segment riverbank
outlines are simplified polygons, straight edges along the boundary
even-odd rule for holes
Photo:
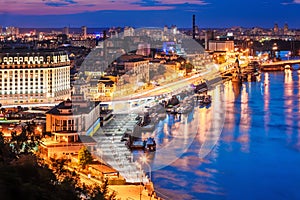
[[[141,185],[109,185],[109,189],[116,192],[116,198],[122,200],[147,200],[151,199],[155,200],[155,199],[159,200],[162,198],[156,197],[154,196],[156,195],[150,195],[145,187]]]

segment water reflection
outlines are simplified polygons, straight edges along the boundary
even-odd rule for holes
[[[198,136],[201,135],[199,141],[203,142],[199,151],[199,156],[200,158],[204,158],[207,154],[209,154],[214,147],[218,141],[222,130],[224,125],[225,113],[225,107],[223,103],[223,87],[219,86],[216,87],[216,88],[211,91],[211,94],[213,101],[210,108],[206,109],[199,109],[198,113],[200,116],[200,127],[203,127],[203,129],[199,129],[198,134]],[[205,113],[205,115],[202,114]],[[204,118],[205,120],[202,119]]]
[[[262,82],[243,83],[242,87],[237,88],[229,82],[225,83],[222,89],[216,88],[217,93],[211,92],[214,96],[211,108],[195,108],[191,115],[193,119],[199,121],[198,133],[188,149],[176,160],[164,168],[154,172],[154,182],[157,190],[172,199],[300,199],[299,187],[300,173],[298,169],[300,165],[300,89],[300,75],[292,71],[271,73],[263,73]],[[186,143],[191,135],[189,133],[191,122],[182,116],[180,126],[185,125],[181,131],[179,127],[171,134],[175,135],[182,133],[183,140],[178,145]],[[217,144],[213,145],[216,138],[214,133],[221,124],[219,119],[222,112],[226,114],[225,122],[221,137]],[[201,157],[202,153],[208,150],[202,147],[214,146],[213,150],[206,156]],[[160,157],[165,159],[181,146],[172,146],[169,154]],[[225,111],[221,109],[225,106]],[[176,130],[180,132],[175,134]]]
[[[241,84],[238,82],[231,82],[233,93],[235,97],[235,98],[239,98],[240,96],[241,88]]]
[[[241,106],[240,123],[241,121],[239,128],[240,132],[239,136],[237,140],[241,143],[243,143],[244,144],[240,147],[242,148],[241,150],[245,152],[248,152],[249,150],[249,134],[248,134],[251,123],[251,112],[248,105],[249,98],[248,95],[246,88],[246,84],[243,84],[241,94]],[[247,84],[250,85],[251,88],[251,82]]]
[[[260,86],[265,89],[261,91],[264,91],[262,92],[264,103],[264,128],[266,133],[270,132],[269,131],[268,124],[269,126],[270,118],[269,104],[270,102],[270,93],[269,88],[270,86],[269,73],[266,72],[264,76],[264,81],[263,85]]]
[[[298,92],[298,106],[297,111],[298,109],[297,118],[297,126],[300,127],[300,74],[300,70],[297,71],[298,77],[297,75],[298,81],[298,86],[297,84],[298,88],[297,86]],[[297,134],[298,134],[296,138],[297,138],[297,149],[300,150],[300,128],[299,128],[297,132]]]
[[[284,77],[284,86],[285,84],[284,93],[284,97],[285,115],[285,122],[288,127],[292,127],[293,125],[293,114],[292,116],[293,108],[293,83],[292,70],[286,69],[284,72],[285,76]],[[287,128],[286,131],[287,134],[291,134],[292,129],[291,128]]]
[[[198,116],[193,112],[189,112],[191,113],[176,116],[174,115],[168,115],[165,119],[160,121],[154,133],[155,140],[157,141],[157,149],[155,153],[155,159],[151,160],[151,165],[153,170],[157,170],[169,165],[175,161],[188,149],[190,145],[193,141],[197,133],[199,123]]]
[[[234,126],[235,126],[233,122],[235,121],[234,104],[235,99],[235,95],[233,91],[233,84],[232,86],[231,82],[226,82],[224,85],[224,94],[226,105],[226,111],[227,109],[225,125],[228,130],[233,131]]]

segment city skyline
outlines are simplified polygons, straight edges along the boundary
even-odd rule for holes
[[[157,1],[149,0],[137,0],[115,1],[106,0],[102,1],[90,0],[86,2],[82,0],[39,0],[21,1],[17,0],[15,1],[4,1],[0,9],[0,26],[37,27],[47,27],[51,28],[68,26],[73,27],[79,27],[83,25],[90,27],[125,26],[130,26],[139,27],[148,26],[160,27],[173,24],[184,28],[191,27],[191,15],[196,14],[196,23],[200,28],[213,27],[226,27],[239,26],[248,27],[259,26],[267,28],[272,28],[276,22],[281,28],[287,22],[291,28],[296,28],[300,27],[300,23],[297,19],[297,12],[300,7],[300,0],[278,0],[272,1],[268,0],[264,1],[254,0],[241,3],[240,1],[234,0],[227,2],[212,0],[191,0],[187,1],[179,0],[161,0]]]

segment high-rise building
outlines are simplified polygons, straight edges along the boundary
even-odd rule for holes
[[[11,35],[18,35],[19,33],[19,28],[15,27],[6,27],[6,34]]]
[[[168,27],[169,26],[165,25],[163,30],[166,34],[168,31]]]
[[[64,27],[62,33],[66,35],[69,35],[69,27]]]
[[[0,35],[4,34],[3,33],[3,28],[4,27],[0,26]]]
[[[214,31],[210,30],[206,30],[205,35],[205,50],[209,50],[209,42],[210,40],[214,40]]]
[[[87,38],[87,27],[86,26],[82,26],[81,28],[82,32],[82,36],[84,40],[85,39]]]
[[[151,44],[145,43],[140,43],[142,44],[138,44],[138,48],[136,54],[138,55],[149,56],[151,52],[150,45]]]
[[[279,34],[279,28],[277,23],[275,23],[273,30],[274,34],[277,35]]]
[[[172,25],[171,28],[171,33],[173,34],[177,34],[177,26],[176,25]]]
[[[287,23],[284,24],[283,33],[285,35],[287,35],[289,30],[288,25]]]
[[[21,104],[25,103],[52,102],[63,99],[68,98],[70,94],[70,61],[66,52],[60,51],[41,51],[25,50],[8,49],[0,51],[0,103],[5,104]]]
[[[196,30],[195,19],[195,15],[193,15],[192,23],[193,29],[193,34],[192,32],[193,36],[193,39],[195,39],[196,32],[195,28]]]
[[[125,27],[124,30],[124,37],[133,36],[134,36],[135,31],[133,27]]]

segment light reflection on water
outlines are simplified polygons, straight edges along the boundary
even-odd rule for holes
[[[264,113],[265,111],[264,119],[264,123],[265,121],[264,125],[265,131],[268,132],[269,130],[268,125],[270,121],[270,117],[269,104],[270,99],[269,84],[270,84],[269,79],[269,74],[267,71],[265,74],[265,75],[263,86],[261,82],[261,87],[264,88],[264,89],[261,94],[263,95],[264,99],[263,98],[264,102]]]
[[[262,74],[262,82],[243,83],[241,89],[229,82],[224,84],[222,97],[219,103],[207,108],[196,109],[192,115],[199,120],[198,133],[189,148],[177,159],[173,161],[170,165],[155,171],[152,176],[157,191],[170,199],[300,199],[300,168],[300,90],[300,75],[295,71],[284,71],[286,72],[266,73]],[[226,113],[224,126],[221,137],[211,153],[203,158],[198,156],[203,144],[214,144],[209,142],[214,135],[205,133],[214,128],[216,122],[211,119],[221,117],[217,115],[211,115],[219,110],[221,105],[225,105]],[[170,154],[160,154],[160,159],[168,158]],[[188,140],[189,133],[185,133],[184,138]],[[171,151],[180,147],[170,147]]]

